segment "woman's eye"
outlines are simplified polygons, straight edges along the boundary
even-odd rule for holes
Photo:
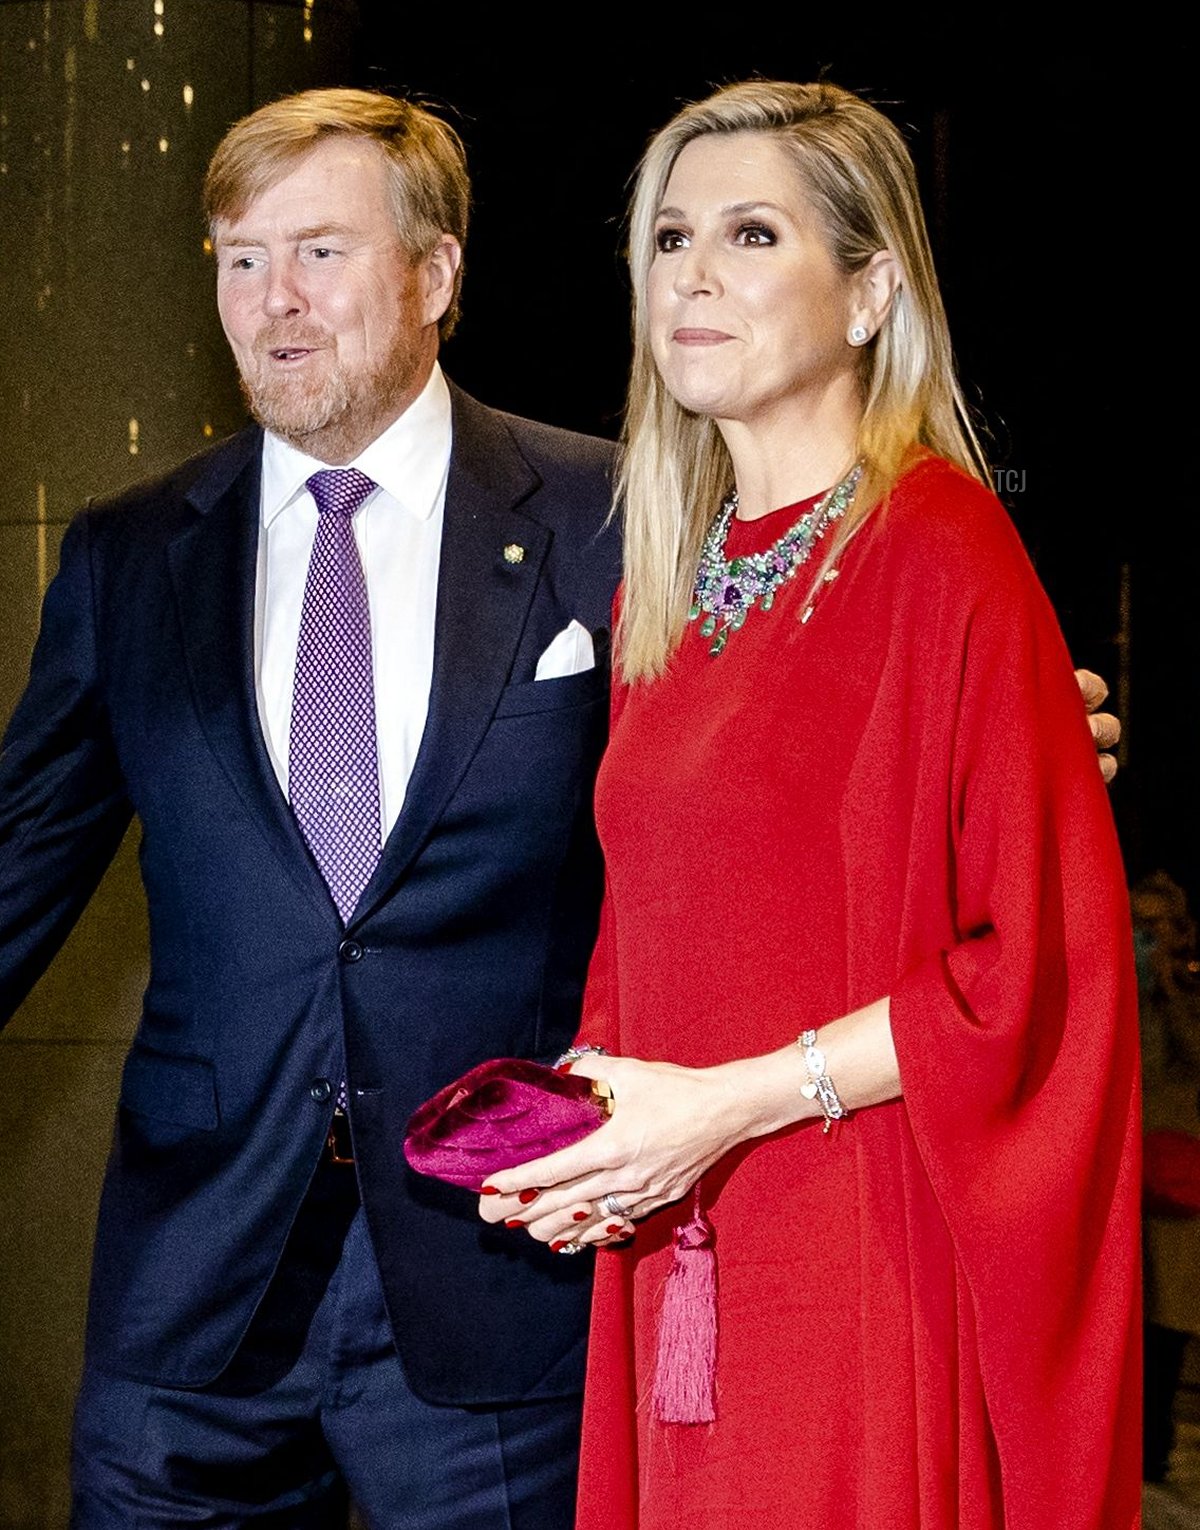
[[[678,229],[665,228],[659,230],[656,234],[656,248],[661,253],[670,253],[685,247],[686,243],[686,236]]]
[[[754,246],[767,246],[772,245],[776,242],[774,233],[766,227],[760,224],[748,224],[742,226],[738,229],[736,239],[739,244]]]

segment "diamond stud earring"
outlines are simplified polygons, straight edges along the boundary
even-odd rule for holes
[[[849,342],[855,346],[859,346],[866,342],[868,338],[868,329],[864,326],[859,324],[852,327],[849,332]]]

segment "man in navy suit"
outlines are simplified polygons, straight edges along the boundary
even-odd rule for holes
[[[553,1058],[572,1040],[602,882],[589,802],[607,719],[607,628],[619,557],[608,514],[610,450],[604,443],[495,413],[447,384],[436,357],[456,314],[469,191],[460,143],[449,127],[421,109],[368,92],[323,90],[277,101],[234,126],[216,153],[207,180],[221,315],[257,424],[165,477],[88,508],[71,525],[47,600],[30,680],[0,755],[0,1015],[15,1009],[66,935],[136,814],[150,918],[151,969],[142,1018],[127,1061],[100,1213],[74,1456],[76,1526],[325,1526],[341,1523],[350,1497],[373,1527],[554,1530],[570,1526],[589,1270],[518,1233],[481,1224],[472,1195],[411,1174],[402,1155],[403,1126],[415,1105],[470,1065],[495,1054]],[[329,784],[355,708],[371,723],[369,795],[350,804],[376,848],[354,853],[350,893],[294,789],[300,768]],[[351,570],[361,624],[352,642],[318,569],[327,484],[356,498],[338,577]],[[365,702],[350,697],[367,651]],[[328,803],[360,790],[336,777]]]

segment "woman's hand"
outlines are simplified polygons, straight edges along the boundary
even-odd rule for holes
[[[631,1235],[633,1221],[685,1196],[705,1170],[726,1152],[761,1129],[753,1102],[738,1084],[736,1071],[728,1067],[697,1069],[635,1059],[586,1054],[573,1064],[571,1072],[606,1079],[616,1100],[612,1117],[599,1129],[571,1147],[492,1176],[481,1197],[480,1210],[485,1220],[523,1226],[541,1242],[616,1242]],[[610,1194],[630,1213],[627,1218],[605,1212],[598,1203]]]
[[[613,1116],[597,1130],[569,1148],[491,1176],[482,1193],[479,1211],[485,1220],[526,1228],[536,1239],[558,1246],[612,1242],[631,1236],[633,1222],[686,1195],[705,1170],[736,1145],[822,1114],[805,1090],[809,1077],[800,1047],[791,1042],[775,1052],[700,1069],[587,1052],[572,1064],[572,1072],[608,1082],[615,1102]],[[894,1099],[902,1092],[891,1031],[889,1001],[885,996],[821,1028],[820,1043],[845,1108],[852,1110]],[[627,1217],[600,1205],[605,1196],[615,1197]]]

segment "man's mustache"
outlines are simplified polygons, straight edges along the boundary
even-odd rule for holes
[[[280,324],[271,324],[258,333],[253,344],[253,351],[256,357],[265,357],[275,351],[283,349],[323,349],[330,343],[327,333],[317,328]]]

